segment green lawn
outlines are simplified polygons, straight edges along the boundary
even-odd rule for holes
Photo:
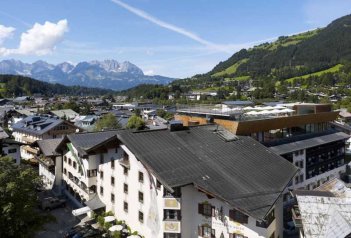
[[[223,76],[227,74],[227,75],[234,74],[239,66],[242,64],[247,62],[249,60],[246,58],[244,59],[243,59],[235,63],[235,64],[220,72],[218,72],[212,75],[212,77],[219,77]]]
[[[312,76],[320,76],[326,73],[331,73],[338,72],[343,65],[342,64],[338,64],[328,69],[324,70],[309,74],[301,76],[290,78],[285,80],[290,83],[291,83],[296,79],[300,78],[302,79],[306,79]]]

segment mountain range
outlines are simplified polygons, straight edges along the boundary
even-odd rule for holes
[[[57,83],[69,86],[78,85],[88,87],[94,87],[117,90],[121,90],[133,87],[142,84],[168,84],[175,79],[157,75],[152,76],[145,75],[141,69],[135,65],[127,61],[121,63],[115,60],[106,60],[100,61],[96,60],[88,62],[84,61],[74,65],[68,62],[64,62],[56,65],[45,62],[40,60],[33,63],[27,63],[17,60],[9,59],[11,60],[4,60],[0,62],[0,74],[7,74],[27,76],[32,78],[51,83]]]

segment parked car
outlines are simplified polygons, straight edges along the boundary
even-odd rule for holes
[[[49,198],[44,198],[41,203],[41,208],[44,210],[51,210],[60,207],[65,207],[66,201],[65,199],[61,199],[52,197],[47,197]]]

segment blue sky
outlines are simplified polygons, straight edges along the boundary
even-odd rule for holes
[[[220,61],[225,60],[238,50],[271,40],[276,37],[305,31],[326,25],[335,19],[351,13],[351,0],[189,0],[51,0],[0,0],[0,59],[17,59],[27,62],[43,60],[53,63],[67,61],[75,63],[92,60],[115,59],[119,61],[129,61],[142,68],[146,74],[157,74],[174,77],[185,77],[209,71]]]

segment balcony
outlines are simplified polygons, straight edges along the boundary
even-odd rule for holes
[[[96,192],[96,186],[94,185],[90,186],[92,187],[87,187],[87,186],[84,182],[80,181],[77,177],[74,176],[70,173],[69,172],[68,178],[71,182],[75,184],[76,186],[77,187],[86,194],[89,195],[95,194]]]
[[[181,222],[179,221],[163,221],[164,231],[164,232],[171,233],[181,233]]]
[[[296,204],[294,207],[293,205],[291,212],[292,210],[292,215],[293,221],[295,225],[295,227],[300,228],[302,228],[302,220],[301,215],[299,209],[299,208]]]
[[[28,145],[26,145],[22,147],[24,151],[25,151],[30,154],[37,155],[39,154],[39,149],[33,148]]]
[[[42,165],[52,173],[54,174],[55,172],[55,165],[54,161],[50,158],[45,157],[41,156],[35,156],[35,159],[39,161],[38,162]]]
[[[30,144],[36,141],[37,139],[32,138],[27,136],[23,136],[22,139],[23,141],[29,144]]]
[[[177,210],[181,208],[180,203],[180,198],[166,197],[164,199],[164,209],[170,209]]]

